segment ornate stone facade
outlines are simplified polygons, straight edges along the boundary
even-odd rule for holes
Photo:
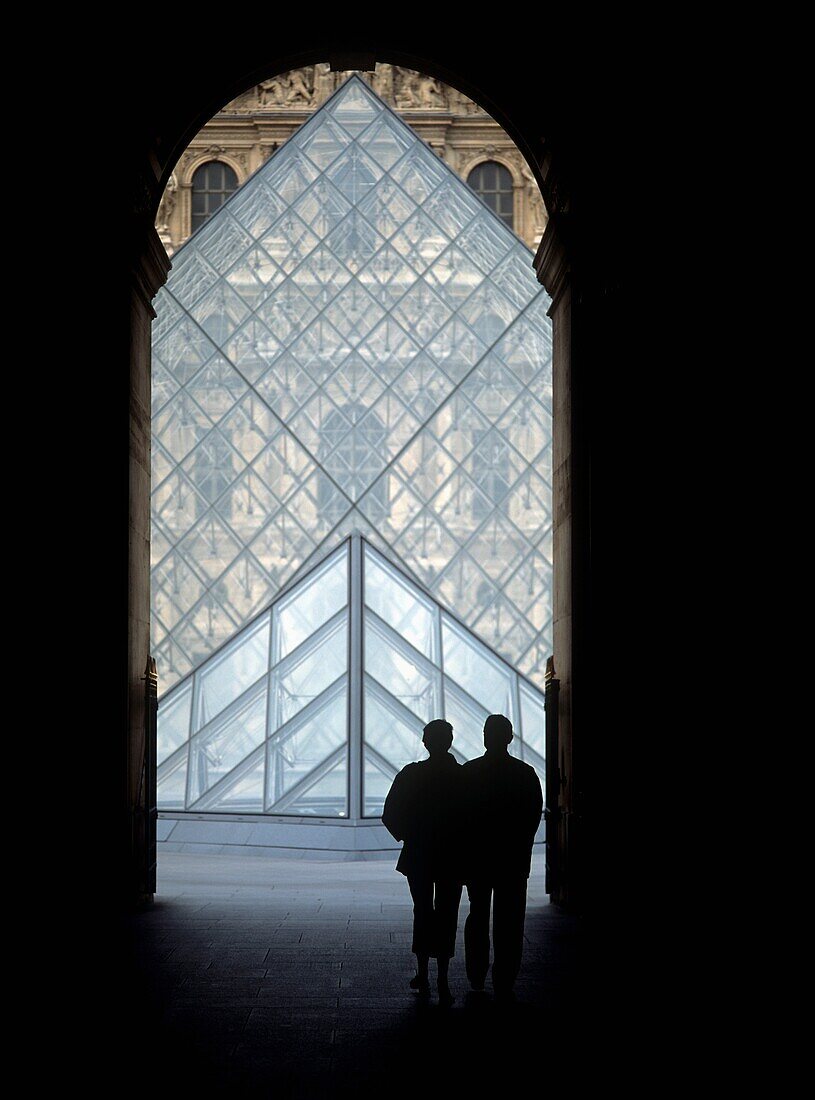
[[[215,159],[227,164],[235,171],[239,186],[269,158],[349,76],[346,72],[330,72],[328,64],[317,64],[272,77],[234,99],[201,129],[179,160],[162,197],[156,221],[156,230],[170,255],[191,235],[192,177],[200,166]],[[429,145],[465,182],[475,166],[491,160],[504,166],[513,178],[513,229],[531,250],[537,249],[548,219],[539,189],[520,152],[498,123],[464,94],[430,76],[395,66],[377,63],[375,72],[359,74]]]

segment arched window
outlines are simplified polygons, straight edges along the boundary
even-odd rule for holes
[[[219,161],[210,161],[200,166],[192,176],[192,205],[191,232],[197,230],[226,200],[238,187],[237,177],[231,166]]]
[[[482,199],[509,227],[513,230],[513,184],[510,172],[503,165],[489,161],[478,165],[470,172],[467,181],[469,185]]]

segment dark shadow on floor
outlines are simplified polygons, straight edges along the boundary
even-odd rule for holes
[[[524,961],[514,1004],[500,1005],[489,990],[481,994],[467,993],[461,939],[466,902],[462,906],[457,954],[449,972],[457,1003],[447,1010],[410,992],[410,901],[404,881],[388,864],[325,863],[173,854],[163,857],[159,895],[153,907],[126,920],[121,930],[122,963],[111,971],[111,1005],[118,1004],[116,1033],[140,1050],[139,1065],[155,1083],[159,1095],[179,1095],[295,1098],[374,1097],[393,1100],[426,1092],[479,1095],[524,1089],[530,1065],[541,1085],[554,1082],[577,1054],[577,1038],[585,1034],[579,973],[579,922],[548,905],[537,868],[531,879]]]

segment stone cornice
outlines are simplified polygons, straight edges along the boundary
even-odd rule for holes
[[[158,291],[165,284],[171,266],[171,262],[154,226],[149,226],[144,238],[144,246],[134,259],[131,267],[133,288],[145,303],[152,317],[156,317],[151,302]]]
[[[568,286],[571,272],[571,265],[564,241],[563,222],[566,215],[552,215],[549,219],[533,262],[539,282],[541,282],[552,299],[552,310],[556,307],[558,301],[564,290]]]

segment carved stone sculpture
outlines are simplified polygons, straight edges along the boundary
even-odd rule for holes
[[[422,76],[418,83],[418,96],[422,107],[429,108],[445,108],[447,105],[443,89],[439,82],[434,78],[429,76]]]
[[[178,181],[174,171],[168,181],[159,206],[156,218],[156,227],[160,234],[169,232],[169,220],[176,205],[176,195],[178,188]]]
[[[394,83],[398,85],[396,92],[396,105],[398,109],[407,109],[419,107],[420,103],[418,88],[419,75],[411,70],[396,68],[397,77]]]
[[[544,202],[537,182],[527,166],[524,162],[521,166],[521,170],[524,181],[524,186],[527,208],[529,212],[530,219],[536,230],[543,230],[547,221],[547,216]]]

